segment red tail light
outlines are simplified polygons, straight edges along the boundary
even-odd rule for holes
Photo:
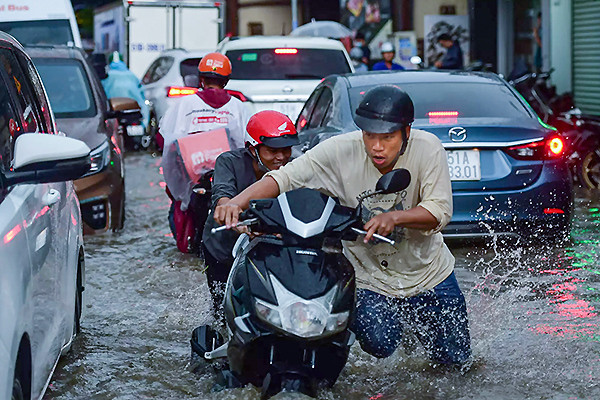
[[[167,88],[167,97],[181,97],[195,94],[198,90],[198,88],[188,87],[183,87],[171,86]]]
[[[553,137],[547,140],[543,140],[518,146],[514,146],[507,149],[506,152],[513,157],[520,160],[534,160],[553,159],[558,158],[563,155],[565,148],[564,140],[559,137]]]
[[[274,50],[275,54],[281,55],[282,54],[296,54],[298,53],[298,49],[294,48],[278,48]]]
[[[544,213],[547,214],[564,214],[564,212],[562,209],[554,208],[546,208],[545,210],[544,208]]]
[[[232,96],[237,98],[241,101],[244,102],[248,101],[248,100],[245,95],[241,92],[239,91],[231,90],[227,89],[227,92]]]

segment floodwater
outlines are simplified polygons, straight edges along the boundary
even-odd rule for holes
[[[380,360],[363,353],[358,345],[353,346],[348,364],[333,388],[319,393],[321,399],[600,399],[600,198],[581,190],[577,195],[571,242],[559,247],[541,244],[533,249],[516,243],[508,246],[493,242],[450,246],[456,257],[456,273],[466,298],[469,312],[474,366],[467,372],[443,371],[430,367],[421,347],[402,346],[391,358]],[[128,155],[126,165],[127,218],[124,231],[86,238],[86,304],[81,333],[71,351],[59,365],[45,399],[260,399],[260,391],[252,387],[212,393],[213,375],[210,367],[197,368],[191,363],[189,340],[193,327],[212,322],[210,300],[200,259],[177,252],[166,221],[169,203],[163,189],[158,158],[145,153]]]

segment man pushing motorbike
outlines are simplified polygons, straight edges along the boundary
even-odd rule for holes
[[[291,156],[291,147],[299,143],[295,128],[291,120],[285,115],[279,112],[267,110],[256,113],[250,119],[246,128],[245,148],[233,150],[223,153],[217,158],[214,171],[212,186],[212,211],[216,207],[224,204],[262,177],[267,172],[276,170],[287,163]],[[207,278],[216,311],[220,311],[223,300],[223,292],[233,261],[232,250],[239,234],[230,230],[211,233],[211,229],[217,225],[213,218],[208,218],[203,233],[202,244],[205,261]]]
[[[452,193],[445,151],[437,136],[422,130],[410,129],[414,118],[414,106],[408,94],[394,86],[379,86],[367,92],[356,111],[355,122],[361,130],[337,136],[326,140],[277,171],[273,171],[229,201],[215,207],[214,220],[230,228],[236,225],[240,213],[248,208],[250,199],[275,197],[283,192],[304,187],[316,189],[338,198],[343,206],[356,207],[360,199],[370,192],[382,174],[404,167],[412,176],[410,185],[400,193],[375,195],[364,201],[362,213],[367,233],[362,240],[344,242],[344,253],[354,267],[358,286],[356,318],[352,328],[364,350],[377,357],[389,357],[400,344],[404,329],[410,328],[424,346],[435,363],[462,366],[471,358],[470,338],[465,300],[454,274],[454,258],[444,242],[441,231],[452,218]],[[371,241],[374,233],[393,236],[395,244]]]

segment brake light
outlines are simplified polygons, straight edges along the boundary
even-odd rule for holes
[[[244,102],[248,101],[247,97],[241,92],[239,91],[231,90],[227,89],[226,91],[232,96],[237,98],[241,101]]]
[[[198,90],[197,88],[189,87],[183,87],[171,86],[167,88],[167,97],[181,97],[195,94]]]
[[[542,211],[546,214],[564,214],[564,212],[562,209],[554,208],[547,208]]]
[[[280,54],[278,55],[285,54],[296,54],[298,53],[298,49],[294,48],[278,48],[274,50],[275,54]]]
[[[543,140],[518,146],[514,146],[507,149],[507,152],[516,159],[525,160],[535,160],[552,159],[560,157],[563,154],[565,147],[563,139],[557,137],[553,137],[550,139],[545,141]]]
[[[429,122],[431,124],[456,124],[459,113],[458,111],[432,111],[428,112]]]

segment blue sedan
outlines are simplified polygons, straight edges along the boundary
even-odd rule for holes
[[[560,240],[569,236],[573,202],[573,193],[571,177],[564,155],[564,141],[555,129],[542,123],[526,101],[499,76],[488,73],[436,71],[407,71],[403,72],[372,72],[356,74],[332,75],[324,79],[315,89],[305,104],[296,122],[302,144],[293,152],[297,155],[329,137],[359,129],[353,122],[353,114],[366,91],[375,86],[385,84],[397,85],[410,95],[415,105],[415,120],[412,127],[426,130],[438,136],[447,151],[449,171],[452,181],[454,212],[452,220],[442,233],[451,238],[474,238],[495,235],[518,235],[529,238],[539,237]]]

